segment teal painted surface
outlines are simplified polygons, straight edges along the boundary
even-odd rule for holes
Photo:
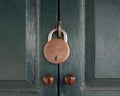
[[[83,47],[80,45],[83,44],[84,41],[83,40],[82,41],[83,37],[81,39],[82,33],[82,31],[80,31],[80,27],[83,27],[80,24],[80,18],[81,12],[80,14],[81,6],[81,2],[80,0],[76,0],[75,2],[72,0],[61,0],[61,14],[62,28],[67,32],[68,36],[68,43],[70,47],[70,56],[67,61],[60,65],[60,96],[81,96],[81,94],[80,90],[81,84],[80,85],[81,80],[80,63],[81,65],[80,60],[80,58],[82,54],[80,51],[81,49],[79,48]],[[64,78],[67,74],[72,74],[76,77],[76,81],[75,85],[71,86],[67,86],[64,82],[63,80]],[[84,23],[83,21],[82,23]]]
[[[57,0],[40,0],[39,15],[40,16],[39,19],[39,25],[40,23],[39,28],[39,53],[40,55],[39,60],[40,68],[39,66],[40,71],[38,72],[40,72],[39,77],[40,75],[40,88],[41,96],[58,96],[57,80],[58,66],[55,65],[48,62],[45,58],[43,53],[44,47],[48,40],[48,36],[49,32],[55,28],[56,27],[57,15]],[[55,80],[54,84],[51,86],[45,86],[42,81],[43,76],[47,74],[49,74],[53,75],[53,76]]]
[[[96,57],[95,68],[95,77],[98,78],[120,78],[120,58],[119,60],[120,54],[120,22],[119,18],[120,16],[120,12],[119,14],[120,8],[120,1],[118,0],[95,0],[95,7],[94,11],[95,17],[95,25],[96,43],[95,48],[96,54],[95,59]]]
[[[43,55],[43,50],[44,46],[47,42],[47,38],[50,31],[51,30],[57,26],[55,26],[56,22],[57,6],[57,1],[55,0],[51,2],[46,0],[23,0],[19,1],[15,0],[1,0],[0,3],[1,4],[0,9],[2,15],[0,15],[1,24],[0,28],[1,40],[0,38],[1,45],[0,50],[2,54],[0,59],[4,59],[4,63],[0,64],[1,68],[0,73],[1,74],[0,79],[0,96],[8,96],[6,95],[13,96],[49,96],[57,96],[57,77],[57,72],[58,66],[53,65],[51,64],[46,60],[45,59]],[[48,74],[48,73],[53,75],[55,80],[54,84],[51,86],[45,86],[42,81],[42,77],[46,74]]]
[[[55,27],[57,20],[57,0],[23,0],[19,1],[15,0],[0,0],[0,10],[2,14],[0,17],[0,44],[1,42],[0,50],[1,54],[0,62],[5,61],[2,63],[0,63],[0,96],[62,96],[119,96],[120,94],[119,64],[119,38],[116,36],[119,36],[119,0],[76,0],[74,3],[73,0],[61,0],[61,12],[62,28],[67,32],[68,36],[68,43],[70,47],[71,51],[70,56],[68,60],[58,67],[50,63],[44,58],[43,51],[44,47],[47,42],[48,35],[51,30]],[[54,76],[55,81],[52,86],[45,86],[42,81],[42,79],[45,74],[50,74]],[[68,74],[73,74],[76,78],[76,83],[72,86],[68,86],[64,83],[63,78]],[[105,57],[101,55],[99,55],[103,53],[109,53],[109,56]],[[110,53],[110,49],[115,50]],[[111,11],[115,14],[110,15]],[[108,46],[109,42],[113,45]],[[104,37],[106,39],[99,40]],[[100,42],[104,42],[103,46]],[[114,56],[113,60],[111,60],[112,56]],[[112,23],[109,23],[111,19]],[[109,69],[103,69],[103,67]],[[112,69],[112,75],[110,73]],[[105,10],[103,10],[105,6]],[[107,61],[110,59],[111,61]],[[115,62],[115,64],[112,63]]]
[[[95,55],[95,39],[94,24],[94,0],[86,0],[85,5],[85,79],[86,81],[90,81],[90,80],[94,79],[95,75],[95,69],[94,71],[95,63],[95,57],[94,59]]]
[[[86,41],[86,60],[85,73],[86,71],[85,78],[87,86],[95,87],[97,87],[92,89],[96,90],[108,90],[113,88],[113,90],[118,90],[120,85],[119,84],[120,80],[119,75],[119,35],[118,29],[119,31],[119,21],[120,23],[118,16],[119,18],[119,11],[118,0],[114,1],[114,0],[107,1],[109,0],[96,0],[91,2],[88,0],[86,0]],[[102,9],[103,7],[104,9],[104,10]],[[112,23],[109,22],[112,21]],[[111,12],[112,10],[112,14]],[[114,15],[113,13],[114,11]],[[115,89],[114,88],[115,86]]]
[[[15,0],[1,0],[0,3],[1,4],[0,9],[2,15],[0,15],[0,44],[1,42],[0,48],[0,52],[2,53],[0,57],[1,61],[0,66],[1,66],[0,73],[1,74],[0,79],[0,96],[6,96],[9,94],[9,96],[20,96],[20,94],[25,95],[24,92],[26,92],[26,96],[29,96],[29,92],[34,92],[31,94],[37,94],[38,88],[37,90],[38,81],[39,78],[37,77],[38,71],[36,68],[38,66],[37,59],[37,55],[36,48],[37,50],[36,43],[37,38],[36,35],[36,29],[37,31],[36,24],[37,26],[36,17],[37,19],[36,12],[37,8],[36,7],[37,1],[33,0],[23,0],[19,1]],[[12,93],[13,94],[8,93],[7,94],[8,91]],[[36,95],[31,95],[34,96],[38,96]]]
[[[119,18],[118,20],[119,14],[119,0],[113,1],[115,0],[79,0],[75,2],[72,2],[72,0],[67,1],[63,1],[61,0],[61,5],[62,7],[61,12],[63,24],[63,29],[67,30],[68,38],[68,42],[70,46],[71,51],[70,58],[62,65],[60,65],[60,96],[108,96],[106,95],[113,96],[119,96],[120,94],[120,89],[119,68],[119,38]],[[64,83],[63,79],[65,75],[71,73],[75,75],[76,77],[76,84],[72,86],[68,86]],[[104,57],[105,56],[101,56],[101,54],[108,54],[109,52],[109,55]],[[102,42],[105,44],[101,45],[101,43]],[[100,50],[99,49],[99,48],[104,48]],[[101,41],[99,40],[101,37]],[[110,44],[110,46],[107,45]],[[112,63],[114,62],[115,64]],[[113,73],[111,72],[114,71]]]
[[[21,0],[21,2],[17,2],[16,0],[1,0],[0,3],[0,14],[1,12],[0,19],[0,54],[0,80],[24,80],[25,78],[25,0]]]
[[[38,93],[32,92],[16,92],[18,93],[14,92],[0,92],[0,96],[40,96],[39,91]],[[41,96],[42,96],[42,95],[41,94]]]

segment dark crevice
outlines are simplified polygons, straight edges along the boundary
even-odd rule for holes
[[[61,7],[60,0],[58,0],[58,15],[57,13],[58,17],[57,20],[58,18],[58,23],[61,19],[60,12],[61,10],[60,5]]]
[[[57,89],[58,93],[57,96],[60,96],[60,65],[58,63],[58,76],[57,80],[58,78],[57,83]],[[58,2],[58,8],[57,9],[58,11],[57,16],[58,14],[57,18],[58,22],[57,20],[58,24],[61,20],[61,18],[60,14],[61,16],[60,10],[61,12],[61,6],[60,8],[61,5],[60,0],[56,1]],[[57,59],[57,58],[58,57],[54,58]]]
[[[58,65],[58,79],[57,86],[58,92],[58,96],[60,96],[60,65]]]

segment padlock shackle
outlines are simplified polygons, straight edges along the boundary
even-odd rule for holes
[[[57,31],[57,29],[52,29],[54,30],[51,30],[48,36],[48,40],[49,42],[52,38],[53,33]],[[68,40],[67,35],[67,34],[62,28],[61,31],[62,32],[64,37],[64,41],[67,43],[67,38]]]

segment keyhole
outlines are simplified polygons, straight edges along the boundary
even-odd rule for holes
[[[57,56],[55,56],[55,61],[57,61]]]

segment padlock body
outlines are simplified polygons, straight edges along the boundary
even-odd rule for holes
[[[58,38],[50,40],[45,46],[44,49],[44,54],[46,59],[53,64],[61,64],[62,63],[68,59],[70,53],[70,49],[67,43],[62,39],[56,39]]]

